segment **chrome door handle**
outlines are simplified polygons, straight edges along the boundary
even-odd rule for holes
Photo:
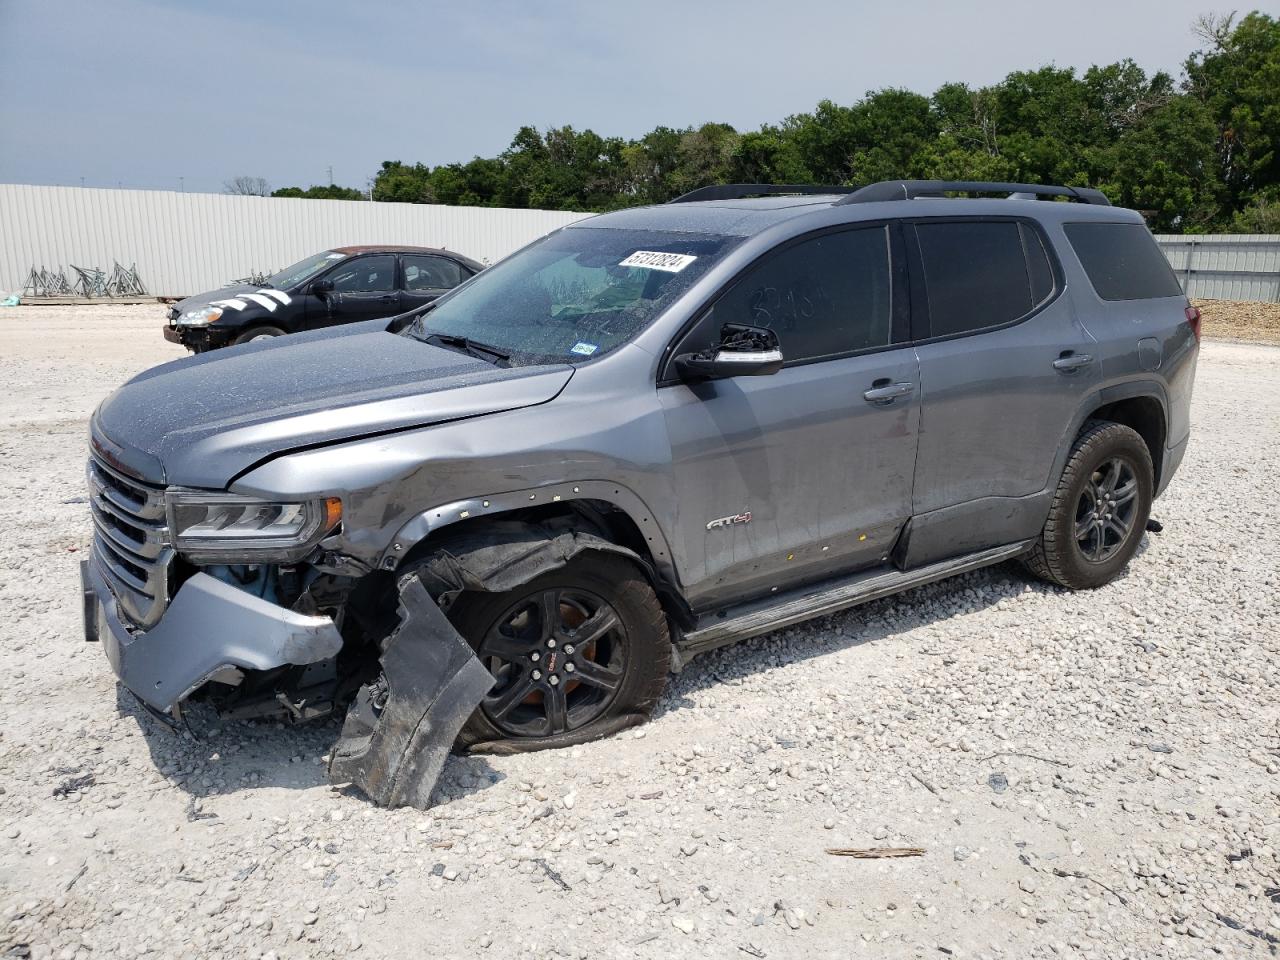
[[[1093,362],[1093,358],[1089,355],[1066,352],[1053,362],[1052,365],[1057,371],[1068,373],[1072,372]]]
[[[873,387],[862,393],[865,401],[880,404],[888,404],[897,398],[911,394],[914,390],[914,383],[908,382],[891,383],[886,381],[876,381]]]

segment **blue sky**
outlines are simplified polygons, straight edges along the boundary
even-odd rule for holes
[[[1053,63],[1080,67],[1131,57],[1147,69],[1175,72],[1196,42],[1190,28],[1195,16],[1214,8],[1203,0],[1081,0],[1068,4],[1031,0],[970,3],[667,0],[622,3],[489,0],[455,2],[288,0],[0,0],[0,182],[160,188],[215,192],[233,175],[263,176],[275,187],[326,182],[328,166],[339,184],[361,186],[386,158],[435,164],[500,152],[520,125],[589,127],[604,135],[637,136],[659,124],[682,126],[716,119],[746,130],[813,107],[823,97],[847,104],[875,87],[900,86],[926,93],[948,80],[987,84],[1013,70]]]

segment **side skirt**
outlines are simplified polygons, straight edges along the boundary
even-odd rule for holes
[[[700,616],[694,629],[685,633],[676,645],[683,654],[693,655],[909,589],[1011,559],[1028,551],[1035,541],[1025,540],[952,558],[907,571],[881,567],[755,600],[721,611]]]

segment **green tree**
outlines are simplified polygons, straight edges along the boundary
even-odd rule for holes
[[[324,186],[312,186],[305,189],[296,186],[281,188],[272,192],[271,196],[276,197],[316,199],[355,200],[367,200],[366,194],[358,189],[329,184]]]
[[[1259,192],[1280,181],[1280,21],[1260,12],[1252,12],[1235,25],[1234,16],[1201,18],[1197,29],[1209,49],[1194,52],[1185,63],[1187,92],[1206,107],[1216,126],[1216,150],[1229,208],[1239,210]]]
[[[1213,120],[1202,104],[1187,98],[1178,98],[1151,112],[1122,134],[1112,145],[1094,152],[1095,176],[1089,178],[1115,203],[1144,211],[1153,230],[1160,232],[1196,231],[1205,229],[1217,219],[1222,185],[1215,160]]]
[[[429,203],[435,202],[435,196],[430,180],[430,168],[420,163],[411,166],[398,161],[384,161],[375,177],[372,192],[374,201],[389,202]]]

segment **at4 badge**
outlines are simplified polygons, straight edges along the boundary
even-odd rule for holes
[[[751,522],[752,516],[750,510],[739,514],[720,518],[711,521],[706,524],[706,529],[709,530],[739,524],[745,524]]]

